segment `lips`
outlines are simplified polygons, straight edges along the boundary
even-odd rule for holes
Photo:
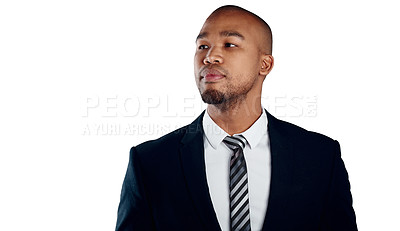
[[[201,77],[203,77],[206,82],[214,82],[219,80],[226,77],[225,76],[222,72],[221,72],[215,69],[205,69],[205,70],[201,72]]]

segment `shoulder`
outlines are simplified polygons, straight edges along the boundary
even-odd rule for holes
[[[180,142],[185,133],[187,126],[185,126],[156,139],[147,141],[131,148],[130,153],[130,162],[138,169],[145,172],[151,172],[157,169],[162,169],[167,165],[171,166],[171,163],[179,163],[180,156],[179,154],[180,146],[181,148]]]
[[[285,131],[286,132],[293,137],[300,138],[301,140],[305,139],[307,140],[311,140],[323,142],[332,142],[335,140],[334,139],[326,135],[313,131],[308,130],[297,125],[284,121],[280,120],[280,122]]]
[[[153,153],[167,152],[171,152],[171,150],[175,150],[179,149],[180,142],[184,135],[188,129],[188,125],[187,125],[183,127],[182,127],[163,136],[159,138],[154,140],[150,140],[133,147],[132,146],[131,153],[133,149],[134,151],[138,153],[144,153],[147,155]]]
[[[338,142],[330,137],[326,135],[314,131],[310,131],[306,129],[296,125],[276,118],[269,114],[268,118],[269,128],[270,128],[278,132],[280,137],[284,138],[288,140],[293,144],[298,147],[305,147],[309,148],[311,147],[315,148],[330,147],[337,146]]]
[[[203,132],[202,127],[202,119],[204,114],[204,110],[193,122],[187,125],[173,131],[157,139],[153,140],[147,141],[131,148],[130,154],[130,158],[135,160],[144,164],[150,164],[168,162],[170,163],[179,161],[179,155],[182,144],[185,140],[185,138],[191,140],[195,142],[201,142]]]
[[[181,141],[184,139],[185,135],[190,134],[203,134],[202,125],[202,119],[204,114],[204,110],[193,122],[187,125],[177,129],[157,139],[148,141],[131,148],[138,152],[149,153],[159,152],[161,151],[165,152],[176,151],[179,149]]]
[[[339,143],[335,140],[325,135],[312,131],[307,130],[294,124],[270,117],[272,118],[268,122],[269,126],[268,126],[270,137],[270,143],[271,153],[280,155],[292,160],[296,165],[299,172],[309,172],[309,170],[313,170],[315,172],[322,172],[333,167],[335,163],[341,156]]]

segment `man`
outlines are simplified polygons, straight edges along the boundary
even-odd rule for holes
[[[206,20],[197,38],[194,64],[196,84],[204,102],[208,104],[207,110],[200,115],[194,122],[156,140],[143,143],[131,149],[129,165],[122,189],[116,231],[139,230],[208,230],[247,230],[336,231],[357,230],[347,173],[340,155],[339,143],[325,136],[308,131],[275,118],[261,107],[261,94],[263,81],[272,69],[274,62],[272,51],[272,37],[270,28],[263,20],[251,12],[235,6],[224,6],[213,12]]]

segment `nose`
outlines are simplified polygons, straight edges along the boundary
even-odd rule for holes
[[[207,65],[208,64],[221,64],[223,63],[223,59],[221,54],[219,53],[214,49],[210,49],[203,61],[203,63]]]

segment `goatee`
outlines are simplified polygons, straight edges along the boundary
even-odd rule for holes
[[[203,101],[208,104],[213,104],[213,105],[217,104],[221,104],[225,102],[226,100],[226,99],[225,95],[221,92],[213,89],[214,90],[208,90],[204,91],[201,95]]]

